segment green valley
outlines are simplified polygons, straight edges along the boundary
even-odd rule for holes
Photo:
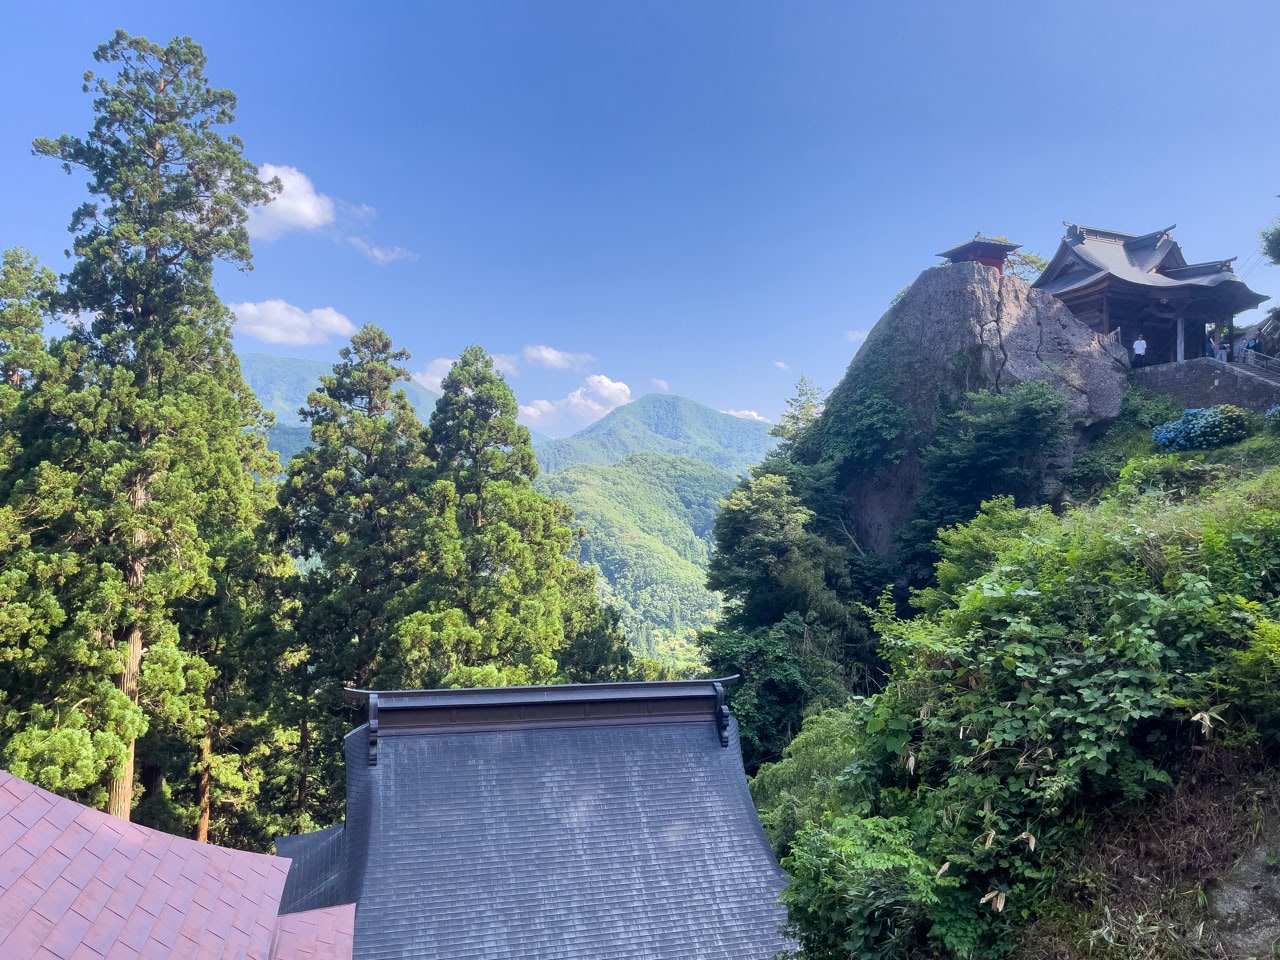
[[[608,599],[622,611],[624,631],[639,653],[665,662],[690,660],[693,632],[710,624],[719,610],[719,599],[704,586],[712,532],[719,503],[734,488],[736,477],[692,458],[640,451],[611,466],[579,464],[552,476],[543,475],[535,484],[540,491],[569,503],[586,534],[580,560],[597,566],[608,586]]]

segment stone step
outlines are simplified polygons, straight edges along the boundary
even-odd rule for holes
[[[1280,384],[1280,371],[1270,370],[1260,365],[1256,364],[1247,363],[1243,365],[1243,369],[1247,372],[1271,381]]]

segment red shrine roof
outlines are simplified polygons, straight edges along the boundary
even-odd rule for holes
[[[1003,263],[1008,254],[1020,248],[1019,244],[984,237],[979,232],[973,239],[937,254],[952,263],[971,261],[983,262],[990,260]]]
[[[277,913],[290,861],[279,857],[232,850],[176,837],[115,818],[47,792],[0,770],[0,956],[14,960],[106,960],[190,958],[200,960],[351,960],[355,905],[350,904],[280,917]]]

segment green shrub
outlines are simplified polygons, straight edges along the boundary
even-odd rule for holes
[[[1178,419],[1161,425],[1153,430],[1152,438],[1159,448],[1167,452],[1172,452],[1197,449],[1213,449],[1235,443],[1246,438],[1250,432],[1252,416],[1247,410],[1226,404],[1207,408],[1186,410]]]
[[[964,557],[994,554],[982,575],[956,577],[953,602],[906,620],[885,604],[875,622],[892,675],[885,689],[846,712],[847,761],[826,794],[827,813],[797,834],[787,863],[795,881],[786,896],[792,928],[809,957],[998,958],[1012,950],[1012,928],[1031,920],[1054,895],[1057,873],[1081,850],[1097,812],[1135,810],[1160,795],[1207,743],[1242,744],[1280,752],[1280,712],[1274,693],[1280,663],[1280,470],[1173,497],[1166,488],[1203,464],[1164,456],[1133,465],[1125,493],[1059,518],[1029,514],[1023,536],[981,534]],[[807,749],[788,756],[787,784],[803,784],[806,772],[830,779],[835,760],[824,751]]]
[[[1183,409],[1179,402],[1165,395],[1134,387],[1124,394],[1119,415],[1108,427],[1102,438],[1090,444],[1063,476],[1063,480],[1076,499],[1089,499],[1116,480],[1130,458],[1149,454],[1153,449],[1151,433],[1154,428],[1180,415]]]

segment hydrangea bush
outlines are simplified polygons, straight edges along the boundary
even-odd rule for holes
[[[1188,409],[1178,419],[1161,425],[1153,430],[1152,439],[1162,451],[1171,452],[1198,449],[1212,449],[1240,441],[1248,437],[1250,416],[1249,412],[1233,405],[1226,404],[1207,408]]]
[[[1265,411],[1264,418],[1267,426],[1270,431],[1274,433],[1280,433],[1280,405],[1276,405]]]

